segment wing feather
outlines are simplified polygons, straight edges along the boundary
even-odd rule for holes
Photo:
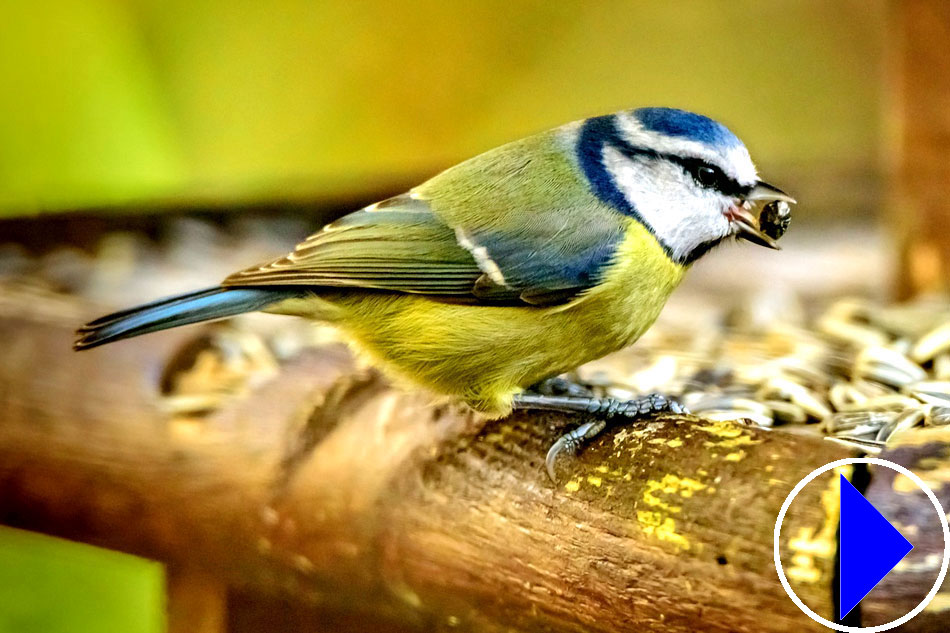
[[[228,277],[223,284],[227,286],[299,285],[337,287],[354,287],[440,295],[470,295],[475,282],[482,273],[471,254],[457,243],[454,231],[445,225],[423,205],[406,194],[350,214],[329,225],[300,244],[288,256],[258,267],[245,270]]]
[[[339,219],[299,244],[290,255],[267,264],[237,273],[224,280],[226,286],[295,285],[325,287],[353,287],[429,295],[444,300],[491,304],[552,305],[569,301],[597,283],[610,263],[624,233],[625,217],[598,200],[565,149],[564,139],[550,133],[504,146],[449,169],[409,193],[387,199]]]

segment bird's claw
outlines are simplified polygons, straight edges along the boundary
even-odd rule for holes
[[[552,481],[556,483],[555,463],[558,456],[566,452],[574,454],[585,443],[595,437],[607,427],[608,422],[621,418],[631,420],[655,413],[668,412],[678,414],[688,413],[687,409],[677,401],[659,394],[652,394],[630,400],[620,400],[613,398],[593,398],[587,399],[583,408],[585,413],[597,416],[598,420],[584,423],[560,437],[552,444],[545,457],[545,465],[547,473]],[[579,399],[575,403],[579,406],[583,400]],[[575,408],[567,408],[567,410],[578,410]]]
[[[584,440],[594,436],[602,430],[606,425],[604,421],[594,421],[585,423],[559,437],[552,445],[546,454],[545,465],[548,474],[552,481],[556,482],[555,463],[558,456],[564,452],[568,452],[574,454],[581,445]]]

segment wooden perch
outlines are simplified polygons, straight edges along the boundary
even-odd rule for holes
[[[198,613],[207,631],[221,625],[222,594],[381,618],[400,630],[691,631],[822,631],[786,597],[773,568],[773,525],[779,508],[794,484],[815,467],[850,454],[843,448],[809,434],[800,435],[682,417],[666,417],[609,433],[575,459],[561,462],[562,481],[554,486],[543,471],[543,456],[552,439],[577,420],[555,415],[520,415],[484,425],[470,414],[392,389],[374,373],[356,369],[342,346],[311,349],[280,368],[279,374],[202,419],[173,422],[157,394],[170,352],[195,335],[195,330],[173,331],[78,354],[70,350],[75,314],[59,309],[42,314],[0,316],[0,500],[1,523],[154,558],[170,565],[173,589],[194,601],[178,611]],[[784,563],[796,591],[816,612],[831,617],[836,515],[828,513],[827,485],[807,486],[784,519],[783,534],[805,544]],[[913,512],[919,498],[880,490],[891,503]],[[900,616],[886,596],[876,604],[875,617]],[[242,617],[260,627],[260,609]]]

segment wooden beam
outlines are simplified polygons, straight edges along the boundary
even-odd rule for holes
[[[942,0],[896,0],[892,3],[889,35],[891,46],[892,81],[890,85],[890,95],[894,108],[893,125],[896,131],[897,147],[888,149],[896,156],[895,194],[891,203],[893,223],[899,242],[899,271],[896,290],[900,299],[924,293],[950,290],[950,45],[950,4]]]
[[[614,431],[562,466],[563,480],[554,486],[543,471],[543,454],[554,438],[577,419],[555,415],[520,415],[488,424],[449,406],[433,406],[426,396],[396,391],[373,372],[358,370],[343,347],[311,349],[281,367],[276,376],[231,399],[215,412],[183,425],[163,409],[158,390],[165,365],[196,331],[169,332],[76,355],[70,348],[74,315],[60,304],[45,312],[35,302],[22,314],[0,315],[0,340],[9,342],[0,363],[0,522],[157,559],[228,587],[228,593],[288,602],[333,613],[350,612],[398,629],[601,631],[822,631],[786,597],[772,562],[773,525],[779,508],[793,485],[814,468],[851,453],[818,437],[672,416]],[[807,487],[786,516],[782,535],[808,540],[807,561],[788,559],[802,573],[788,574],[797,593],[820,614],[831,616],[836,519],[823,502],[826,486]],[[208,622],[220,622],[214,605]]]

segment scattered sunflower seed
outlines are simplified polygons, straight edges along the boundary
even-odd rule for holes
[[[939,380],[950,380],[950,353],[944,352],[933,358],[933,373],[935,378]]]
[[[869,398],[859,403],[854,403],[838,408],[842,411],[902,411],[910,407],[919,407],[920,402],[911,397],[899,394],[887,394]]]
[[[879,308],[868,301],[849,299],[837,302],[815,321],[815,332],[798,326],[785,326],[763,333],[725,328],[718,337],[689,333],[652,353],[638,344],[637,365],[646,369],[623,376],[613,370],[623,363],[593,365],[608,371],[587,371],[587,383],[600,391],[623,395],[636,393],[636,384],[645,380],[657,391],[673,394],[696,415],[713,420],[749,420],[761,426],[784,425],[789,431],[804,430],[807,422],[821,421],[810,429],[867,453],[877,453],[893,438],[924,425],[935,426],[950,425],[950,307],[944,303],[925,303]],[[584,367],[577,374],[585,377]]]
[[[944,407],[933,407],[927,419],[927,423],[932,426],[942,426],[950,424],[950,407]]]
[[[759,390],[758,396],[763,399],[779,399],[788,401],[802,408],[808,416],[817,420],[823,419],[831,414],[831,410],[821,395],[799,383],[786,378],[776,377],[767,380]]]
[[[828,397],[833,407],[837,410],[847,410],[848,408],[860,406],[869,399],[868,395],[854,384],[845,382],[836,382],[829,390]]]
[[[925,370],[901,353],[891,348],[880,346],[868,346],[860,351],[855,361],[854,370],[856,375],[887,385],[895,387],[901,387],[909,383],[926,379],[927,375]]]
[[[895,434],[902,433],[910,429],[923,424],[927,417],[924,411],[918,408],[908,408],[900,414],[895,422],[892,434],[885,438],[885,441],[889,437]]]
[[[914,346],[910,354],[911,358],[918,363],[924,363],[933,359],[938,355],[950,351],[950,323],[944,323],[921,337]]]
[[[806,423],[808,419],[808,415],[802,407],[794,403],[781,400],[765,400],[761,403],[766,405],[771,411],[772,416],[775,421],[786,424],[802,424]]]

